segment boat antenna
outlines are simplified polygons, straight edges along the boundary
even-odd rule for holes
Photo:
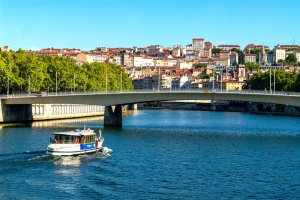
[[[84,130],[86,130],[86,125],[84,123]]]

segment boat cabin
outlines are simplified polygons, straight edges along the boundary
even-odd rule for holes
[[[88,131],[80,131],[74,130],[76,131],[63,132],[59,132],[53,133],[53,135],[50,140],[51,143],[56,144],[88,144],[95,143],[96,138],[96,134],[94,132]]]

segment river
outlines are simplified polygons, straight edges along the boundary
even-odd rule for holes
[[[0,199],[234,199],[300,199],[300,118],[296,117],[248,114],[242,113],[186,111],[158,110],[160,111],[142,110],[123,117],[123,129],[103,128],[103,118],[42,122],[37,122],[27,126],[3,127],[0,131]],[[104,146],[110,148],[113,152],[71,157],[55,157],[44,155],[52,132],[85,127],[89,127],[97,131],[101,129],[105,138]]]

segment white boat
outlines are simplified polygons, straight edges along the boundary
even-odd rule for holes
[[[50,143],[47,148],[47,154],[50,155],[68,156],[73,155],[80,155],[85,154],[94,153],[101,150],[104,139],[102,136],[100,129],[98,138],[95,133],[94,130],[88,129],[79,130],[81,129],[75,129],[74,131],[60,132],[55,132],[50,139]]]

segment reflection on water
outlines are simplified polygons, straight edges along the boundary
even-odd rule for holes
[[[76,167],[80,166],[81,158],[80,156],[62,156],[64,157],[58,156],[54,156],[56,157],[52,160],[55,165],[59,165],[72,166],[78,166]],[[65,170],[61,170],[64,172],[65,172]],[[67,172],[68,174],[68,171]]]
[[[49,161],[51,161],[56,165],[68,166],[72,166],[76,167],[80,166],[81,162],[85,162],[92,159],[105,158],[107,158],[111,156],[111,154],[112,150],[106,147],[103,147],[103,151],[92,154],[85,155],[71,156],[48,156]]]
[[[61,126],[66,126],[70,124],[81,123],[83,122],[98,121],[100,122],[104,120],[104,117],[102,116],[98,117],[90,117],[82,118],[64,119],[58,120],[40,121],[36,121],[31,123],[31,126],[34,127],[48,127],[60,125]]]

